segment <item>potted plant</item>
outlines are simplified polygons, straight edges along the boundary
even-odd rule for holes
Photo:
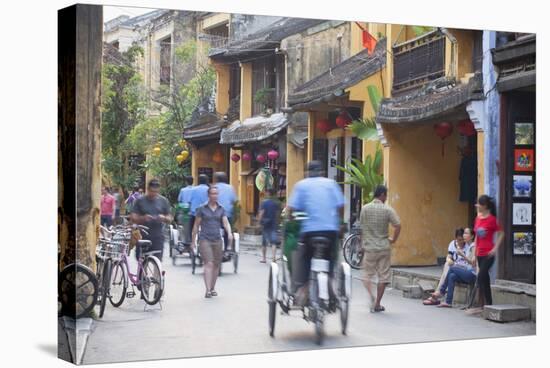
[[[271,89],[265,87],[260,89],[255,93],[254,98],[254,102],[260,104],[262,107],[263,111],[265,115],[271,115],[272,111],[271,100]]]

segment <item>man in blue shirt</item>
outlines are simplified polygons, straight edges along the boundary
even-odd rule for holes
[[[193,188],[193,177],[191,176],[187,176],[186,179],[186,186],[181,189],[179,194],[178,197],[178,202],[184,206],[184,207],[190,205],[191,196],[191,192]]]
[[[234,189],[228,182],[228,175],[224,172],[216,172],[214,176],[216,182],[216,186],[218,190],[218,202],[224,209],[227,217],[232,228],[233,226],[233,211],[234,203],[238,200]],[[228,234],[226,234],[224,228],[224,243],[227,248],[228,242]]]
[[[207,175],[201,174],[198,178],[199,185],[193,187],[190,191],[190,228],[193,229],[194,224],[195,220],[196,210],[201,206],[205,204],[208,200],[208,192],[209,184],[208,186],[209,179]]]
[[[297,256],[303,257],[303,267],[293,270],[293,280],[296,288],[301,288],[296,294],[303,294],[307,292],[306,283],[309,277],[310,264],[313,250],[310,246],[310,239],[317,236],[327,237],[331,244],[330,272],[332,275],[333,264],[337,250],[337,240],[340,227],[340,220],[345,200],[340,186],[333,180],[322,176],[322,167],[320,161],[312,161],[308,163],[307,170],[308,177],[295,184],[288,203],[290,214],[294,211],[301,211],[307,213],[307,218],[301,224],[300,234],[303,245],[298,249]],[[302,303],[305,295],[301,295]]]

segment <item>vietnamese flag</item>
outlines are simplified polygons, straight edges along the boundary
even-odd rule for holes
[[[376,46],[377,42],[377,41],[367,30],[363,29],[362,34],[362,36],[363,46],[368,49],[368,55],[370,56],[373,52]]]

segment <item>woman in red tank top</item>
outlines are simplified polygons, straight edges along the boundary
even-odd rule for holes
[[[476,206],[478,213],[475,222],[474,229],[476,237],[475,239],[477,267],[477,279],[480,292],[481,305],[492,305],[492,300],[489,271],[494,263],[495,256],[504,239],[504,234],[500,226],[496,217],[496,206],[494,200],[490,197],[486,195],[482,195],[478,199]]]

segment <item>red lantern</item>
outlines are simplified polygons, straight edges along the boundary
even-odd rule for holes
[[[279,153],[276,150],[272,149],[267,154],[269,160],[275,160],[279,157]]]
[[[442,122],[434,125],[434,129],[437,136],[442,139],[442,156],[444,156],[444,140],[451,135],[453,131],[453,125],[447,122]]]
[[[249,161],[251,160],[251,156],[249,152],[245,152],[244,154],[243,152],[242,159],[245,161]]]
[[[336,119],[336,125],[340,128],[344,128],[351,123],[352,120],[347,111],[344,110],[340,112]]]
[[[469,120],[461,120],[457,125],[457,127],[460,133],[461,134],[465,136],[473,136],[476,132],[474,124]]]
[[[318,130],[325,134],[329,132],[331,130],[331,126],[330,122],[326,119],[321,119],[316,122],[316,126]]]
[[[256,158],[256,160],[260,163],[264,163],[266,160],[265,156],[262,154],[258,154]]]
[[[236,163],[240,160],[241,156],[236,153],[235,153],[231,155],[231,160]]]

